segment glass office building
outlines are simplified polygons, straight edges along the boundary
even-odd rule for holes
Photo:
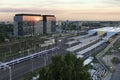
[[[54,15],[47,15],[33,14],[16,14],[14,17],[14,35],[17,36],[24,36],[33,35],[37,35],[45,33],[50,33],[55,32],[56,18],[55,19]]]
[[[56,19],[54,15],[43,15],[43,33],[50,33],[55,32],[56,26]]]

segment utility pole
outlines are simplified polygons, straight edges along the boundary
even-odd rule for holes
[[[12,70],[10,66],[8,68],[9,70],[10,80],[12,80]]]
[[[46,56],[44,56],[44,66],[46,66]]]
[[[33,68],[33,59],[31,59],[32,63],[32,73],[34,71]]]
[[[9,80],[12,80],[12,70],[11,66],[7,65],[4,65],[4,69],[7,69],[8,67],[9,71]]]

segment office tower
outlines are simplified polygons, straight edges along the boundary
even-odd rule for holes
[[[54,15],[43,15],[43,33],[51,33],[55,32],[56,23],[56,19]]]
[[[34,35],[38,35],[42,34],[55,32],[56,20],[55,16],[53,15],[43,15],[43,16],[39,14],[16,14],[14,17],[14,36],[25,36]]]

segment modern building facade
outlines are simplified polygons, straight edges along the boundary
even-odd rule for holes
[[[56,19],[54,15],[43,15],[43,33],[50,33],[55,32],[55,30],[56,26],[55,28],[56,23]]]
[[[38,35],[46,33],[50,33],[55,32],[56,20],[55,16],[53,15],[47,15],[33,14],[16,14],[14,17],[14,35],[17,36],[23,36],[34,35]]]
[[[93,29],[88,31],[88,34],[91,35],[96,34],[96,33],[100,36],[106,34],[106,38],[109,38],[114,36],[115,35],[119,34],[120,32],[120,27],[102,27],[104,28]]]

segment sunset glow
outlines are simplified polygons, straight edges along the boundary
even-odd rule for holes
[[[39,21],[41,20],[37,18],[34,20]]]
[[[120,0],[28,0],[30,1],[24,0],[1,0],[0,3],[0,17],[1,17],[0,21],[4,21],[7,20],[12,21],[15,14],[24,13],[31,13],[48,14],[52,15],[51,14],[56,16],[57,20],[120,20]]]
[[[42,19],[41,15],[40,17],[32,16],[23,16],[23,20],[26,21],[38,21],[42,20]]]

